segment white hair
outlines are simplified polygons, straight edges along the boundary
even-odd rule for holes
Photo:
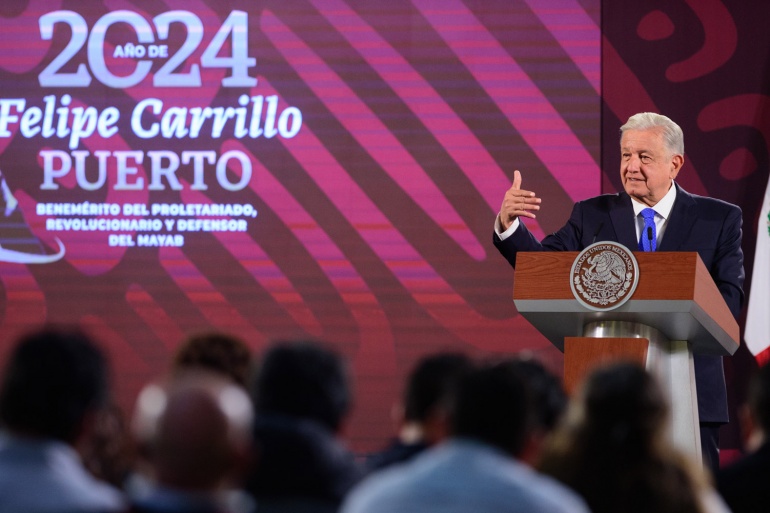
[[[683,131],[676,123],[669,118],[660,114],[649,112],[643,112],[631,116],[625,124],[620,127],[621,137],[626,130],[646,130],[659,128],[666,148],[674,155],[684,155]]]

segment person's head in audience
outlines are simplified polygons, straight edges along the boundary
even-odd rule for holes
[[[568,399],[560,380],[540,362],[531,357],[525,355],[509,359],[499,364],[509,368],[524,379],[532,396],[533,420],[526,445],[519,455],[519,459],[533,466],[539,455],[544,442],[557,426],[566,410]]]
[[[740,408],[740,423],[746,452],[740,457],[721,468],[716,474],[716,485],[721,495],[733,513],[750,513],[767,511],[770,504],[770,489],[767,485],[770,481],[770,409],[770,365],[766,364],[756,371],[750,379],[746,404]]]
[[[78,450],[85,466],[92,475],[118,488],[122,488],[134,470],[136,453],[135,448],[126,417],[123,410],[112,400],[104,409],[99,412],[94,423],[91,435],[78,446]]]
[[[693,512],[700,511],[700,496],[706,486],[705,478],[693,463],[673,447],[667,432],[669,409],[667,401],[657,380],[639,365],[631,363],[616,363],[596,370],[589,375],[571,404],[565,420],[545,447],[538,466],[542,471],[559,479],[582,495],[594,513],[620,511]]]
[[[275,344],[264,354],[262,364],[257,376],[254,397],[257,412],[315,421],[333,432],[340,430],[351,405],[351,397],[346,366],[338,355],[316,343],[306,341],[290,342],[286,341]]]
[[[353,455],[338,438],[351,405],[351,396],[346,365],[342,357],[319,343],[307,341],[279,341],[270,347],[261,358],[261,366],[257,373],[253,395],[257,414],[257,421],[254,432],[259,458],[246,482],[246,488],[256,499],[261,511],[270,512],[298,511],[309,512],[335,511],[347,492],[362,477],[362,472]]]
[[[174,357],[172,366],[174,370],[195,369],[203,369],[222,374],[229,377],[236,383],[244,387],[248,387],[252,369],[252,355],[248,346],[239,338],[221,332],[207,332],[193,335],[187,338],[178,349]]]
[[[367,466],[369,471],[379,470],[388,466],[409,460],[427,448],[440,442],[448,436],[448,403],[459,379],[473,368],[472,359],[461,353],[439,353],[424,357],[417,362],[407,379],[401,403],[393,408],[393,414],[398,426],[397,437],[383,450],[368,457]]]
[[[512,456],[519,456],[525,447],[528,435],[533,423],[532,395],[522,375],[516,370],[500,363],[492,365],[486,365],[470,372],[460,380],[452,402],[451,415],[451,437],[472,439],[500,449]]]
[[[16,434],[31,437],[57,440],[74,446],[95,418],[96,414],[106,403],[108,396],[108,369],[104,356],[87,335],[77,329],[48,327],[23,337],[10,355],[0,391],[0,420],[5,428]]]
[[[470,358],[460,353],[442,353],[425,357],[419,361],[408,378],[403,397],[403,420],[401,424],[401,435],[404,441],[419,440],[431,446],[447,437],[447,404],[458,380],[472,368],[473,364]]]
[[[223,376],[212,372],[191,370],[171,377],[167,382],[150,384],[143,389],[138,398],[134,418],[134,428],[138,439],[144,444],[154,480],[160,487],[196,493],[214,492],[234,485],[242,478],[251,457],[253,410],[250,398],[242,388]]]
[[[578,409],[578,416],[582,416],[582,430],[589,441],[604,446],[606,440],[620,450],[627,451],[642,455],[661,444],[665,435],[665,423],[668,418],[668,405],[660,387],[652,375],[637,365],[629,363],[615,365],[600,369],[591,375],[586,382],[579,400],[583,410]]]
[[[750,381],[748,391],[746,404],[741,416],[744,444],[747,451],[754,451],[767,442],[770,435],[770,365],[764,365],[758,369]]]
[[[90,474],[80,454],[92,459],[91,450],[99,418],[109,400],[108,367],[105,357],[89,336],[76,328],[48,326],[23,336],[11,352],[0,385],[0,420],[3,430],[0,440],[0,511],[7,513],[111,512],[124,510],[125,502],[121,491]]]
[[[467,355],[460,353],[439,353],[423,357],[417,364],[408,377],[403,396],[403,411],[400,429],[402,438],[406,441],[418,439],[431,446],[447,437],[447,404],[458,380],[473,367],[473,361]]]

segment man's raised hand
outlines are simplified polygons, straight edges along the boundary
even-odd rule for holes
[[[500,212],[500,219],[503,231],[507,230],[516,219],[521,216],[532,218],[536,217],[534,211],[538,211],[540,208],[541,199],[537,197],[534,192],[521,189],[522,176],[519,170],[515,170],[512,186],[506,192],[502,204]]]

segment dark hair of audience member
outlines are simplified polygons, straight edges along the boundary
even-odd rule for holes
[[[455,387],[457,380],[471,369],[473,364],[469,357],[461,353],[442,353],[428,356],[419,361],[408,378],[404,393],[404,419],[407,421],[424,422],[434,413],[436,408],[442,406],[442,402],[446,401]]]
[[[770,365],[766,364],[757,369],[752,375],[748,386],[746,402],[739,410],[739,417],[745,453],[734,461],[719,469],[715,476],[717,489],[731,511],[735,513],[750,513],[767,511],[770,504],[770,489],[767,485],[770,481]]]
[[[754,420],[765,434],[766,437],[770,437],[770,365],[764,365],[758,369],[749,383],[747,399],[747,405],[750,410]]]
[[[254,435],[258,450],[258,460],[247,480],[245,488],[256,498],[260,511],[271,512],[297,511],[318,512],[336,511],[345,495],[362,476],[362,471],[354,457],[337,437],[340,432],[351,402],[346,365],[342,357],[319,343],[307,341],[279,341],[264,353],[255,383],[254,397],[256,416]]]
[[[252,355],[248,346],[238,338],[224,333],[213,332],[193,335],[184,341],[175,354],[172,367],[177,370],[184,369],[198,369],[212,371],[227,376],[242,387],[248,387],[252,369]]]
[[[523,378],[514,370],[498,364],[479,368],[472,371],[461,379],[456,392],[451,414],[452,436],[474,439],[501,449],[515,457],[523,448],[532,422],[531,394]]]
[[[517,357],[500,363],[500,365],[506,366],[519,373],[527,384],[533,397],[534,416],[533,420],[535,428],[547,432],[552,431],[560,421],[567,407],[568,399],[561,382],[555,375],[548,371],[544,365],[535,359],[527,357]]]
[[[474,367],[473,361],[467,356],[461,353],[438,353],[422,357],[414,367],[407,378],[400,409],[397,409],[399,426],[397,435],[384,450],[369,455],[366,462],[367,467],[370,472],[412,459],[429,447],[441,442],[449,435],[448,416],[451,398],[461,377]]]
[[[636,364],[621,363],[601,368],[589,376],[572,405],[565,422],[556,432],[543,452],[539,466],[540,470],[558,479],[583,496],[592,512],[599,513],[623,511],[631,513],[652,511],[678,513],[699,511],[699,491],[705,484],[704,478],[691,463],[672,447],[666,435],[666,422],[668,418],[668,405],[659,385],[649,373]]]
[[[123,412],[116,404],[112,402],[99,411],[89,437],[80,443],[78,450],[85,466],[93,476],[118,488],[122,489],[134,468],[136,453],[136,448],[130,435],[127,423]]]
[[[340,428],[343,420],[349,409],[351,401],[348,383],[347,370],[342,360],[334,353],[313,342],[301,341],[297,342],[279,342],[265,352],[257,377],[255,391],[255,406],[257,413],[281,414],[292,417],[315,420],[336,433]]]
[[[0,420],[7,427],[18,434],[55,439],[73,445],[81,431],[83,420],[89,412],[98,410],[106,402],[108,387],[107,365],[101,352],[86,334],[75,329],[48,327],[23,337],[10,356],[0,392]]]
[[[520,356],[499,363],[522,377],[526,383],[532,397],[532,406],[533,410],[532,423],[528,433],[526,445],[516,457],[529,465],[534,465],[538,459],[544,443],[556,427],[562,418],[566,410],[568,399],[561,382],[555,375],[548,371],[542,363],[530,357]]]

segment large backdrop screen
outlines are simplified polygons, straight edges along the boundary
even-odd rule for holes
[[[547,200],[548,207],[530,226],[538,236],[556,229],[567,216],[573,201],[599,193],[600,49],[598,2],[428,0],[394,1],[309,0],[305,1],[137,0],[71,1],[31,0],[0,4],[0,263],[3,354],[17,332],[46,321],[85,324],[111,353],[120,403],[128,408],[142,383],[161,372],[178,343],[189,333],[216,328],[240,336],[258,351],[274,339],[299,337],[326,340],[350,359],[356,382],[357,411],[349,434],[360,449],[372,448],[389,433],[388,410],[401,378],[419,355],[448,348],[486,355],[530,349],[558,361],[558,353],[515,313],[511,300],[512,271],[491,245],[492,224],[515,168],[524,173],[524,186]]]

